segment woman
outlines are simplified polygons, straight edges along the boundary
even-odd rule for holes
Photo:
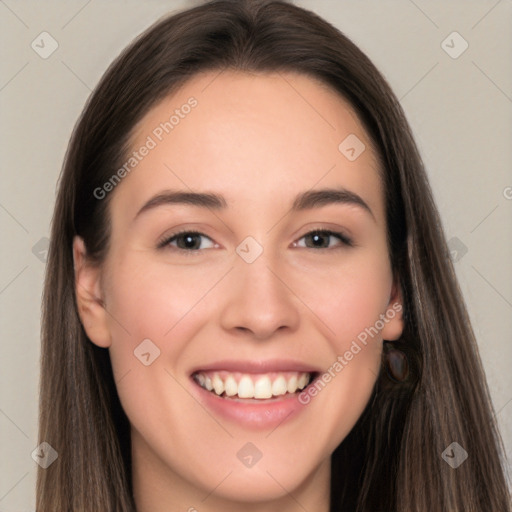
[[[61,178],[53,222],[44,298],[40,438],[56,449],[58,460],[38,473],[37,510],[144,511],[174,510],[457,511],[510,510],[498,434],[477,349],[422,163],[401,107],[384,79],[364,54],[340,32],[310,12],[280,1],[214,1],[164,19],[145,32],[113,63],[90,98],[72,136]]]

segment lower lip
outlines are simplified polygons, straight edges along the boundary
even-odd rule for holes
[[[302,410],[307,409],[298,400],[298,393],[284,395],[270,399],[239,400],[230,398],[223,398],[201,387],[192,379],[191,379],[201,402],[208,409],[212,411],[217,415],[229,420],[239,423],[249,428],[262,429],[276,427],[281,424],[290,420],[294,417]]]

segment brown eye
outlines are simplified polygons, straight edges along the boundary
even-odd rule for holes
[[[158,248],[162,248],[170,246],[179,250],[190,251],[195,251],[208,248],[209,247],[202,247],[202,238],[206,238],[212,242],[211,247],[214,245],[210,238],[202,233],[195,231],[181,231],[183,232],[176,233],[166,238],[158,244]]]
[[[296,242],[295,246],[317,249],[324,249],[333,248],[330,245],[333,239],[337,239],[339,243],[334,245],[337,246],[343,245],[348,246],[352,246],[353,244],[351,240],[341,233],[328,230],[317,230],[309,232],[299,240],[305,239],[305,245],[302,245]]]

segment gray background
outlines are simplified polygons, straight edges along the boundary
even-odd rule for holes
[[[512,228],[512,67],[512,1],[434,1],[421,0],[371,1],[300,0],[295,3],[318,13],[346,33],[371,58],[390,83],[406,111],[429,174],[478,342],[509,459],[512,447],[512,347]],[[40,301],[44,271],[44,250],[55,197],[56,183],[71,130],[87,98],[109,63],[136,35],[165,13],[201,3],[197,1],[113,1],[51,2],[0,0],[1,45],[0,110],[2,187],[0,194],[0,220],[2,231],[0,282],[1,333],[0,356],[0,512],[34,510],[36,464],[30,456],[37,444],[37,413],[40,311]],[[30,45],[45,30],[59,43],[56,51],[44,60]],[[441,43],[455,30],[470,46],[457,59],[446,53]],[[452,36],[443,44],[453,53],[462,50],[463,41]],[[45,39],[44,48],[49,49],[50,40]],[[471,446],[465,447],[471,458]]]

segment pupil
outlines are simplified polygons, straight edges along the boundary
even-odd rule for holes
[[[325,244],[322,244],[322,241],[324,237],[322,234],[318,234],[318,233],[312,235],[313,242],[316,244],[318,241],[320,246]]]
[[[189,235],[185,235],[184,238],[185,244],[187,248],[195,248],[197,240],[198,239],[194,240],[196,236],[197,235],[190,234]]]

